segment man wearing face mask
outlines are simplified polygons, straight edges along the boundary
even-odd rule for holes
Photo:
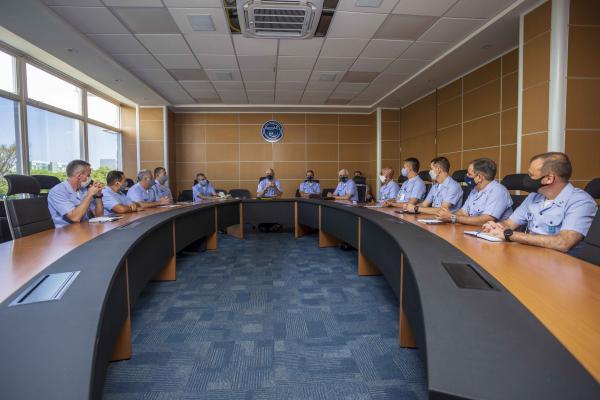
[[[172,203],[173,197],[170,188],[166,184],[168,177],[166,169],[163,167],[158,167],[154,169],[154,174],[155,182],[153,186],[153,190],[155,191],[155,196],[158,200],[163,197],[168,197]]]
[[[408,179],[401,185],[401,186],[395,199],[389,201],[384,205],[389,205],[400,208],[404,210],[407,204],[410,204],[414,205],[421,201],[425,198],[426,188],[425,184],[418,174],[420,163],[418,159],[414,158],[405,158],[401,174]]]
[[[306,177],[305,181],[300,184],[299,190],[301,197],[307,198],[311,195],[317,195],[321,193],[320,183],[314,180],[314,170],[306,170]]]
[[[444,208],[454,212],[458,210],[462,204],[462,200],[463,192],[460,184],[453,180],[449,175],[450,164],[447,158],[443,157],[437,157],[431,161],[429,174],[434,183],[426,198],[421,204],[417,205],[407,204],[406,210],[410,212],[419,212],[427,214],[436,214],[440,208]]]
[[[277,198],[282,196],[283,192],[281,186],[280,181],[274,177],[274,171],[271,167],[265,171],[265,179],[263,179],[259,182],[257,190],[257,197],[262,197]]]
[[[110,171],[106,176],[107,185],[102,189],[104,208],[104,214],[108,216],[114,216],[120,214],[135,212],[141,209],[140,205],[130,200],[123,192],[123,190],[126,186],[126,179],[125,174],[121,171]]]
[[[381,185],[379,190],[378,199],[379,202],[382,203],[395,199],[399,190],[398,184],[393,180],[394,173],[394,169],[387,167],[381,169],[379,178],[381,182]]]
[[[128,190],[127,197],[132,201],[140,204],[144,208],[150,208],[162,205],[167,205],[171,203],[171,199],[165,196],[158,198],[156,197],[156,193],[153,188],[153,178],[152,171],[146,169],[139,171],[137,178],[138,182]]]
[[[212,185],[209,181],[204,173],[198,173],[195,178],[195,182],[192,188],[194,201],[198,201],[203,199],[205,200],[213,198],[217,196],[216,192]]]
[[[332,193],[328,193],[326,197],[333,198],[336,200],[345,200],[358,201],[358,194],[356,185],[353,180],[348,178],[349,174],[347,169],[343,169],[338,172],[339,178],[339,182],[334,192]]]
[[[497,169],[496,163],[492,160],[487,158],[481,158],[472,161],[469,165],[465,178],[465,182],[472,189],[467,199],[462,208],[453,214],[447,209],[439,209],[436,215],[438,219],[447,222],[471,225],[482,225],[487,222],[491,221],[502,220],[508,218],[512,212],[511,207],[513,203],[508,190],[502,185],[494,180]]]
[[[572,172],[572,166],[567,155],[559,152],[549,152],[532,157],[530,163],[526,185],[536,191],[529,194],[524,201],[509,218],[500,222],[488,222],[483,227],[484,232],[501,239],[525,244],[553,249],[562,252],[577,251],[577,245],[587,234],[597,210],[597,206],[593,198],[583,190],[576,188],[569,182]],[[523,225],[527,226],[525,233],[513,231]]]
[[[103,185],[99,182],[92,183],[91,176],[91,167],[88,162],[81,160],[73,160],[66,167],[67,179],[51,189],[48,194],[48,207],[53,220],[56,227],[61,227],[73,223],[77,223],[88,220],[92,214],[96,218],[104,215],[104,208],[102,200],[102,193]]]

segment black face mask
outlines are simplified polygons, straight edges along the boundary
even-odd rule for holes
[[[547,186],[540,181],[546,177],[544,176],[543,176],[537,179],[533,179],[529,175],[525,176],[525,177],[523,182],[526,190],[530,192],[535,192],[539,191],[540,187]]]
[[[340,176],[339,179],[341,182],[345,183],[348,179],[348,177],[344,176]]]
[[[312,176],[307,176],[306,179],[306,181],[310,181],[309,182],[313,181],[314,177]]]
[[[266,175],[266,178],[269,180],[273,180],[274,176],[272,175]]]

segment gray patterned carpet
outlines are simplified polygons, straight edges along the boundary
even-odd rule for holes
[[[357,277],[356,272],[356,251],[346,252],[336,248],[319,249],[315,235],[296,240],[291,234],[251,234],[244,240],[219,235],[219,250],[200,253],[184,253],[178,257],[178,278],[176,282],[150,283],[133,310],[133,356],[131,360],[110,364],[104,391],[104,399],[144,399],[148,400],[191,399],[421,399],[427,398],[425,370],[415,350],[400,349],[398,345],[398,303],[382,277]]]

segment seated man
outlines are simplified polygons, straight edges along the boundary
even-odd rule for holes
[[[410,212],[421,212],[427,214],[436,214],[440,208],[445,208],[453,212],[457,211],[461,207],[463,192],[460,184],[453,180],[449,175],[450,164],[447,158],[443,157],[437,157],[431,161],[429,174],[434,183],[426,198],[421,204],[417,205],[407,204],[406,210]]]
[[[127,186],[125,174],[121,171],[110,171],[106,176],[107,185],[102,190],[104,206],[104,215],[111,216],[139,211],[137,210],[141,208],[139,204],[129,199],[125,193],[123,193],[123,189]]]
[[[343,169],[339,171],[339,182],[334,192],[332,193],[328,193],[327,197],[336,199],[337,200],[345,200],[358,201],[358,193],[356,185],[354,181],[348,177],[349,174],[347,169]]]
[[[81,160],[73,160],[66,167],[67,179],[51,189],[48,194],[48,207],[53,220],[56,227],[61,227],[73,223],[78,223],[89,219],[91,214],[95,217],[103,216],[104,212],[104,208],[102,200],[102,192],[103,184],[99,182],[92,183],[91,176],[91,167],[88,162]]]
[[[465,178],[465,182],[472,190],[462,208],[453,214],[448,210],[443,208],[438,210],[437,218],[445,222],[460,223],[470,225],[482,225],[487,222],[501,220],[508,218],[512,212],[512,200],[510,194],[506,188],[495,180],[494,181],[497,169],[496,163],[492,160],[487,158],[482,158],[472,161],[469,165]]]
[[[398,184],[393,180],[394,173],[394,169],[387,167],[381,169],[381,172],[379,177],[381,184],[379,191],[378,197],[378,201],[381,203],[395,199],[399,190]]]
[[[408,179],[401,185],[396,197],[396,198],[385,203],[385,205],[389,205],[400,208],[404,210],[407,204],[411,204],[414,205],[420,202],[425,198],[426,190],[425,184],[418,174],[420,166],[419,160],[415,158],[405,158],[401,174]]]
[[[258,185],[257,192],[257,197],[261,197],[278,198],[282,196],[283,192],[281,186],[280,181],[274,177],[274,171],[271,167],[265,171],[265,178],[260,181]]]
[[[162,205],[167,205],[171,203],[171,200],[166,196],[158,198],[156,197],[156,193],[153,189],[153,180],[152,171],[145,169],[139,172],[137,176],[138,183],[137,183],[128,190],[127,197],[132,201],[140,204],[142,208],[150,208]]]
[[[173,197],[170,188],[166,184],[168,177],[166,169],[163,167],[158,167],[154,169],[154,177],[155,181],[153,187],[155,192],[155,196],[158,200],[163,197],[168,197],[172,203]]]
[[[509,218],[500,222],[488,222],[483,227],[484,232],[500,239],[557,250],[561,252],[576,251],[579,243],[587,234],[597,210],[597,206],[593,198],[583,190],[576,188],[569,182],[572,172],[572,166],[567,155],[559,152],[548,152],[533,157],[530,162],[528,177],[530,186],[537,188],[536,192],[529,194],[524,201]],[[525,233],[513,231],[523,225],[527,226]]]
[[[300,184],[299,190],[301,197],[307,198],[311,195],[320,195],[321,193],[320,183],[314,181],[314,171],[310,169],[306,171],[306,177],[305,181]]]
[[[193,194],[193,199],[195,202],[204,199],[211,199],[217,196],[216,192],[212,185],[209,181],[204,173],[198,173],[195,179],[195,183],[192,188]]]

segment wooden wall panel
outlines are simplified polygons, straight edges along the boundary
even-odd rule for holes
[[[168,167],[165,163],[164,152],[165,146],[169,146],[165,142],[164,127],[165,125],[163,107],[141,107],[139,110],[139,136],[141,167],[143,169],[148,169],[152,170],[158,166]]]
[[[122,168],[127,177],[135,177],[137,173],[137,143],[136,120],[136,111],[133,107],[123,106],[121,108],[121,117],[122,139],[121,143],[122,159]]]

